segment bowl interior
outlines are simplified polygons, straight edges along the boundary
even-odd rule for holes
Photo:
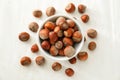
[[[44,54],[48,57],[55,60],[68,60],[76,56],[81,49],[84,43],[84,38],[83,34],[82,29],[80,26],[80,25],[77,20],[72,17],[71,17],[67,15],[56,15],[49,17],[46,19],[44,21],[40,26],[38,33],[38,40],[40,45],[39,46],[43,54]],[[50,52],[48,52],[43,49],[42,50],[41,43],[41,39],[39,37],[39,31],[44,27],[42,26],[46,23],[44,22],[51,21],[55,21],[58,17],[62,16],[66,18],[70,19],[74,21],[78,27],[79,30],[82,34],[82,39],[80,43],[75,44],[74,49],[75,47],[75,53],[72,57],[60,56],[53,56],[48,53]]]

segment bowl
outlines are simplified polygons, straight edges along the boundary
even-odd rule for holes
[[[74,57],[79,53],[82,48],[84,44],[84,37],[82,29],[78,21],[76,21],[78,20],[68,15],[62,14],[60,15],[54,15],[47,18],[43,21],[38,30],[37,37],[38,35],[38,44],[40,45],[38,45],[40,48],[41,53],[45,55],[49,58],[54,60],[58,60],[63,61],[68,60]],[[39,32],[43,27],[44,24],[48,21],[54,21],[59,17],[61,16],[69,19],[70,19],[74,21],[78,27],[78,28],[82,35],[82,39],[80,43],[76,44],[75,43],[74,49],[75,47],[75,53],[72,57],[60,56],[53,56],[48,53],[50,52],[45,51],[41,46],[41,40],[39,36]]]

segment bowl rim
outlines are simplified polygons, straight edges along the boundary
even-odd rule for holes
[[[84,44],[84,35],[83,35],[83,29],[81,27],[76,17],[76,19],[74,17],[72,17],[66,14],[57,14],[46,18],[39,26],[39,28],[37,32],[37,42],[38,42],[38,45],[42,54],[44,54],[47,57],[54,60],[58,60],[58,61],[65,61],[77,56],[77,55],[80,52]],[[45,22],[49,21],[50,20],[54,18],[56,18],[62,16],[62,17],[69,18],[69,19],[72,19],[77,25],[82,35],[82,40],[81,39],[80,46],[78,47],[79,51],[77,49],[75,50],[76,51],[75,54],[72,57],[66,57],[65,56],[61,58],[53,56],[45,52],[44,49],[41,47],[40,38],[39,38],[39,32],[43,28],[43,25],[45,24]],[[77,50],[77,51],[76,50]]]

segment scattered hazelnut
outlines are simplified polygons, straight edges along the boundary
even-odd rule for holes
[[[87,23],[89,19],[89,16],[86,14],[85,14],[81,16],[81,20],[85,23]]]
[[[55,24],[53,22],[49,21],[45,23],[44,26],[46,29],[50,30],[54,30],[55,26]]]
[[[19,35],[19,40],[24,41],[25,41],[29,40],[30,36],[29,33],[25,32],[21,32]]]
[[[31,64],[31,59],[29,57],[25,56],[23,57],[22,57],[20,61],[21,65],[26,66]]]
[[[56,28],[55,26],[54,32],[56,32],[58,37],[62,37],[63,35],[63,31],[59,29],[61,28],[58,26]]]
[[[61,26],[62,26],[62,24],[66,22],[66,19],[63,17],[58,17],[56,21],[56,25]]]
[[[67,46],[64,50],[64,52],[65,56],[70,57],[72,57],[75,53],[75,49],[71,46]]]
[[[60,49],[58,53],[60,56],[65,56],[64,53],[64,49]]]
[[[48,7],[46,10],[46,14],[47,16],[51,16],[55,14],[56,11],[54,7]]]
[[[58,39],[57,33],[56,33],[52,31],[52,32],[49,33],[49,37],[51,45],[52,44],[54,44]]]
[[[37,56],[35,60],[36,62],[36,64],[41,65],[43,65],[45,62],[45,58],[42,56]]]
[[[61,49],[63,46],[63,42],[62,41],[58,41],[55,43],[55,47],[58,49]]]
[[[40,38],[44,40],[47,39],[48,39],[49,35],[49,30],[47,29],[44,29],[40,30],[39,34]]]
[[[37,10],[33,11],[33,16],[37,18],[40,18],[42,15],[42,11],[40,10]]]
[[[50,48],[50,43],[48,41],[44,41],[41,43],[41,47],[45,50],[49,50]]]
[[[56,62],[55,61],[52,65],[52,69],[55,71],[59,71],[62,67],[62,65],[60,63]]]
[[[70,28],[65,31],[64,32],[64,36],[67,37],[71,37],[74,31],[74,29]]]
[[[68,61],[72,64],[75,64],[76,62],[76,58],[74,56],[73,58]]]
[[[87,31],[87,35],[91,38],[96,38],[97,34],[97,31],[94,29],[90,29]]]
[[[31,22],[29,25],[29,30],[31,30],[33,32],[37,32],[37,31],[39,27],[39,25],[35,22]]]
[[[63,39],[64,46],[72,46],[73,44],[73,43],[72,39],[65,37]]]
[[[73,20],[69,19],[67,20],[66,20],[69,26],[69,27],[73,28],[75,26],[75,22]]]
[[[66,12],[71,13],[75,11],[75,5],[73,3],[69,3],[66,7],[65,10]]]
[[[78,8],[79,13],[84,13],[86,9],[86,6],[82,4],[80,4],[79,3]]]
[[[39,50],[38,46],[39,45],[36,44],[32,45],[31,50],[33,53],[40,51]]]
[[[58,55],[58,49],[54,46],[52,45],[50,49],[50,53],[53,57],[54,56]]]
[[[96,47],[97,46],[95,42],[93,41],[91,41],[88,45],[88,49],[90,50],[94,50]]]
[[[74,42],[80,42],[82,39],[82,35],[80,31],[77,31],[73,33],[73,37],[72,38]]]
[[[70,77],[74,75],[74,70],[72,68],[68,68],[65,70],[65,74]]]
[[[88,53],[84,51],[83,52],[79,52],[77,56],[78,59],[82,61],[84,61],[88,59]]]

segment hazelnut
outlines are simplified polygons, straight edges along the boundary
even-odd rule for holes
[[[37,18],[40,18],[42,15],[42,11],[40,10],[37,10],[33,11],[33,16]]]
[[[74,75],[74,70],[72,68],[68,68],[65,70],[65,74],[70,77]]]
[[[73,37],[72,38],[74,42],[80,42],[82,39],[82,35],[80,31],[77,31],[73,33]]]
[[[38,46],[39,45],[36,44],[32,45],[31,50],[33,53],[40,51],[39,50]]]
[[[29,40],[30,36],[29,33],[25,32],[21,32],[19,35],[19,40],[24,41],[25,41]]]
[[[51,45],[52,44],[54,44],[58,39],[57,33],[56,33],[52,31],[52,32],[49,33],[49,37]]]
[[[47,39],[48,39],[49,35],[49,30],[47,29],[44,29],[40,30],[39,34],[40,38],[44,40]]]
[[[54,62],[52,65],[52,69],[55,71],[59,71],[62,67],[62,65],[58,62]]]
[[[35,60],[36,62],[36,64],[41,65],[43,65],[45,62],[45,58],[42,56],[37,56]]]
[[[55,26],[55,24],[53,22],[49,21],[45,23],[44,26],[46,29],[50,30],[54,30]]]
[[[69,19],[67,20],[66,20],[69,26],[69,27],[73,28],[75,26],[75,22],[73,20]]]
[[[73,3],[69,3],[66,7],[65,10],[66,12],[71,13],[75,11],[75,5]]]
[[[39,27],[39,25],[35,22],[31,22],[29,25],[29,30],[31,30],[33,32],[37,32],[37,31]]]
[[[77,26],[76,26],[72,29],[74,29],[74,32],[79,30]]]
[[[63,26],[60,26],[62,30],[67,30],[69,28],[69,24],[68,26],[67,22],[66,22],[61,25]]]
[[[55,43],[55,47],[58,49],[61,49],[63,46],[63,42],[62,41],[58,41]]]
[[[73,58],[68,61],[72,64],[75,64],[76,62],[76,58],[74,56]]]
[[[46,10],[46,14],[47,16],[51,16],[55,14],[56,11],[54,7],[48,7]]]
[[[20,61],[21,65],[26,66],[31,64],[31,59],[29,57],[25,56],[23,57],[22,57]]]
[[[75,49],[71,46],[67,46],[64,50],[64,52],[65,56],[70,57],[72,57],[75,53]]]
[[[52,45],[50,49],[50,53],[53,57],[54,56],[58,55],[58,49],[54,46]]]
[[[73,44],[73,43],[72,39],[65,37],[63,39],[64,46],[72,46]]]
[[[89,16],[86,14],[85,14],[81,16],[81,20],[85,23],[87,23],[89,19]]]
[[[58,17],[56,21],[56,25],[61,26],[62,26],[62,24],[66,22],[66,19],[63,17]]]
[[[63,31],[59,29],[61,28],[58,26],[56,28],[55,26],[54,32],[56,32],[58,37],[62,37],[63,35]]]
[[[79,3],[78,8],[79,13],[84,13],[86,9],[86,6],[82,4],[80,4]]]
[[[88,59],[88,53],[84,51],[83,52],[79,52],[77,56],[78,59],[82,61],[84,61]]]
[[[60,30],[60,26],[56,26],[54,29],[54,32],[58,33]]]
[[[60,56],[65,56],[64,53],[64,49],[60,49],[58,53]]]
[[[97,46],[95,42],[93,41],[91,41],[88,45],[88,49],[90,50],[94,50],[96,47]]]
[[[67,37],[71,37],[74,31],[74,29],[70,28],[65,31],[64,32],[64,36]]]
[[[91,38],[96,38],[97,34],[97,31],[94,29],[90,29],[87,31],[87,35]]]
[[[50,48],[50,43],[48,41],[44,41],[41,43],[41,47],[45,50],[49,50]]]

